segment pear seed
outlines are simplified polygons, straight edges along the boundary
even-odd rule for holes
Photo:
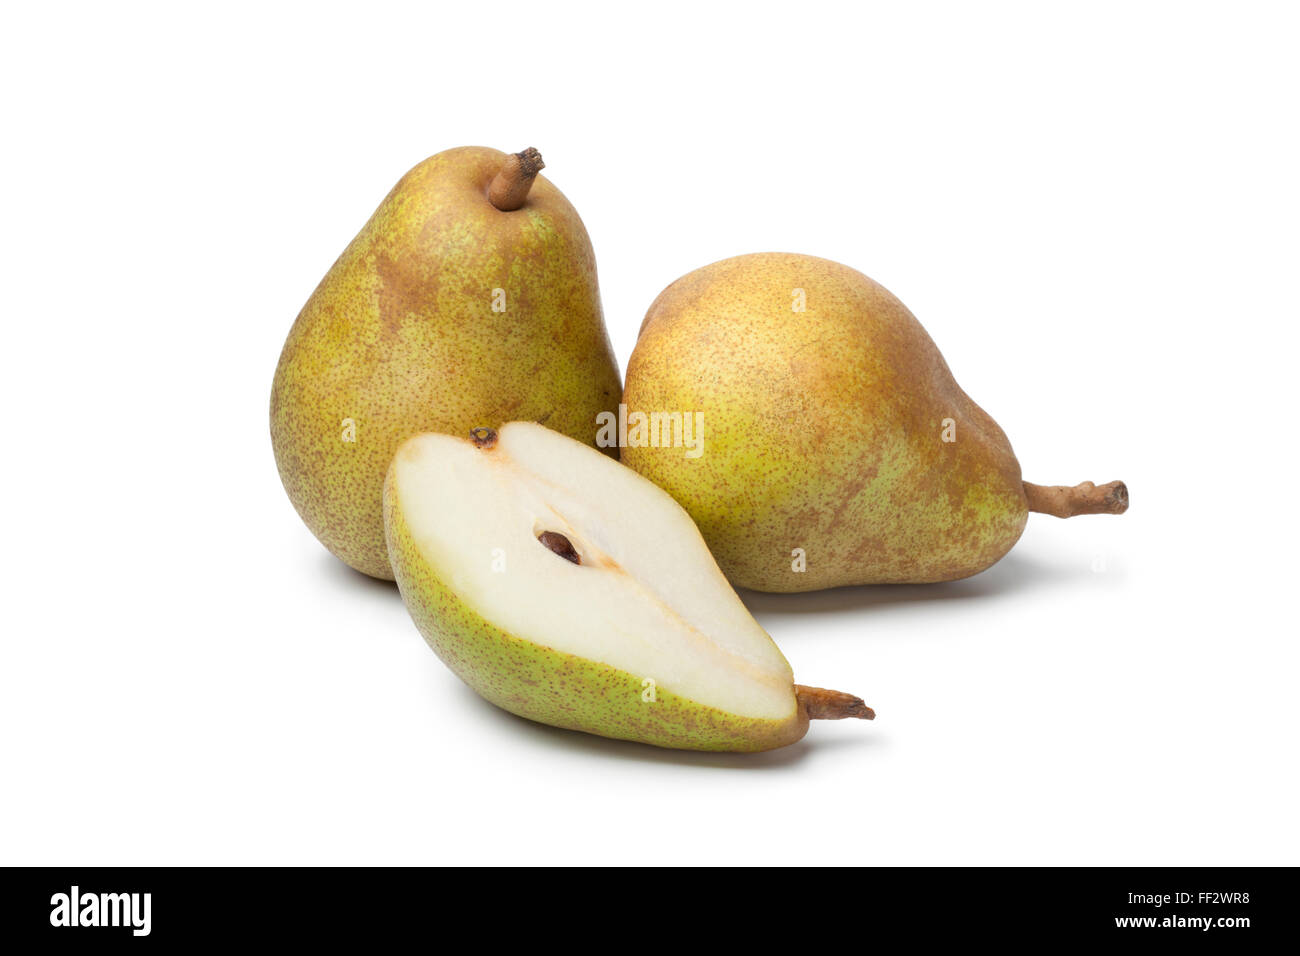
[[[542,533],[537,537],[541,543],[555,554],[575,564],[581,565],[580,556],[566,536],[556,532],[547,531]]]

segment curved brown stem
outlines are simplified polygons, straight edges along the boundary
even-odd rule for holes
[[[1063,486],[1039,486],[1026,481],[1023,485],[1030,511],[1064,518],[1088,514],[1122,514],[1128,509],[1129,497],[1126,485],[1120,480],[1099,486],[1087,481],[1073,487]]]
[[[809,719],[824,719],[833,720],[849,718],[874,719],[874,711],[864,703],[862,699],[847,693],[802,685],[795,685],[794,689],[800,707],[806,712]]]
[[[545,167],[541,154],[534,148],[530,147],[521,152],[508,156],[501,169],[493,179],[488,190],[488,199],[499,211],[515,211],[523,206],[536,175]]]

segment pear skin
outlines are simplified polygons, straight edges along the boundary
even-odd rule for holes
[[[627,372],[624,400],[629,416],[638,411],[703,412],[704,453],[692,459],[679,447],[626,446],[621,460],[667,490],[694,518],[723,571],[735,585],[761,591],[792,592],[859,584],[948,581],[973,575],[998,561],[1019,540],[1031,509],[1055,514],[1118,513],[1128,505],[1123,484],[1048,489],[1022,482],[1020,466],[1001,427],[960,389],[935,344],[909,310],[882,286],[847,266],[810,256],[772,253],[725,259],[684,276],[660,293],[645,317]]]
[[[410,435],[430,431],[463,435],[470,427],[533,419],[585,443],[594,444],[596,414],[616,407],[620,391],[619,371],[603,321],[593,249],[580,217],[559,190],[538,173],[543,163],[534,149],[511,155],[490,148],[466,147],[441,152],[414,167],[397,184],[316,288],[291,329],[275,373],[270,409],[272,443],[283,484],[303,520],[328,549],[357,570],[378,578],[393,579],[383,533],[382,494],[385,473],[395,450]]]

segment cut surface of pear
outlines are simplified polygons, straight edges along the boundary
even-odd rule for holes
[[[391,562],[405,601],[426,640],[450,668],[486,699],[514,713],[552,725],[670,747],[710,750],[764,750],[802,738],[810,717],[869,717],[869,708],[851,695],[795,686],[787,660],[726,582],[689,516],[667,494],[630,470],[591,448],[536,424],[515,421],[498,430],[476,429],[471,440],[429,433],[408,440],[395,455],[385,485],[385,518]]]

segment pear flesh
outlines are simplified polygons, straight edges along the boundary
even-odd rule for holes
[[[621,460],[668,491],[692,515],[723,571],[736,586],[771,592],[792,592],[859,584],[940,582],[971,576],[998,561],[1019,539],[1031,510],[1064,517],[1089,513],[1122,513],[1129,501],[1124,484],[1043,487],[1022,481],[1020,466],[1004,431],[957,384],[937,347],[910,311],[886,289],[848,266],[810,256],[770,253],[725,259],[684,276],[662,292],[647,312],[626,374],[625,413],[694,413],[703,421],[703,453],[689,457],[670,443],[628,442]]]
[[[869,717],[872,712],[851,695],[794,685],[789,663],[728,585],[688,515],[668,495],[635,473],[593,449],[534,423],[514,422],[497,431],[476,428],[470,440],[430,433],[411,438],[396,453],[385,484],[384,502],[390,561],[407,607],[427,642],[452,670],[487,700],[515,714],[555,726],[674,748],[749,751],[776,748],[802,738],[810,718]]]
[[[275,375],[271,401],[271,436],[277,464],[287,494],[311,531],[337,556],[364,574],[391,579],[382,523],[382,486],[393,452],[410,435],[433,431],[462,435],[477,425],[493,426],[516,418],[545,420],[555,430],[594,444],[596,415],[616,407],[621,388],[618,368],[604,324],[592,246],[578,214],[558,189],[538,173],[543,164],[535,149],[509,155],[494,149],[467,147],[442,152],[417,165],[401,179],[317,287],[289,332]]]

